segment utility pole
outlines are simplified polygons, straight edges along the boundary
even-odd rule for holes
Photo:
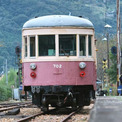
[[[8,74],[7,63],[7,58],[6,60],[6,83],[8,86]]]
[[[107,24],[103,27],[106,29],[106,38],[102,39],[106,41],[107,41],[107,54],[108,66],[108,70],[109,68],[109,28],[111,28],[113,27]]]
[[[121,57],[120,59],[121,54],[120,43],[120,0],[118,0],[116,1],[117,9],[117,89],[119,85],[120,87],[121,84],[119,80],[119,79],[121,72]]]
[[[108,65],[108,70],[109,68],[109,33],[107,31],[107,53]]]
[[[15,50],[16,56],[17,54],[17,60],[18,70],[18,74],[19,86],[21,83],[21,77],[20,72],[21,68],[20,59],[21,48],[18,46],[16,46]]]

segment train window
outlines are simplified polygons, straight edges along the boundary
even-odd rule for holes
[[[80,56],[86,56],[86,36],[80,35]]]
[[[55,35],[39,35],[39,56],[55,56]]]
[[[34,57],[35,55],[35,37],[30,37],[30,57]]]
[[[90,34],[88,37],[88,55],[91,56],[92,54],[92,39],[91,41],[92,37]]]
[[[24,44],[25,42],[25,50],[24,53],[25,51],[24,57],[27,57],[27,37],[24,37],[24,42],[25,40]]]
[[[59,35],[59,56],[76,56],[76,35]]]

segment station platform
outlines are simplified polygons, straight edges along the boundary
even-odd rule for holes
[[[97,97],[95,103],[94,107],[93,108],[90,113],[90,118],[88,122],[122,122],[122,96],[103,96],[101,97]]]

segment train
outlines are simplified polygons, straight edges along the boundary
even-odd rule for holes
[[[89,105],[91,98],[95,98],[96,82],[97,77],[96,70],[97,65],[96,58],[96,47],[95,32],[93,24],[90,20],[81,17],[68,15],[45,15],[47,16],[36,17],[31,19],[24,23],[22,30],[22,73],[23,81],[22,83],[26,92],[28,91],[32,93],[32,103],[40,107],[42,111],[47,111],[49,108],[49,106],[56,107],[56,108],[67,107],[77,108],[78,106],[82,106]]]

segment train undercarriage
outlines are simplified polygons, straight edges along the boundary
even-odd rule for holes
[[[59,108],[62,107],[67,107],[71,106],[72,108],[76,108],[78,106],[82,106],[89,105],[90,103],[90,99],[93,98],[94,100],[95,96],[95,92],[93,88],[93,86],[89,85],[85,86],[25,86],[25,91],[31,91],[32,95],[32,103],[36,105],[42,109],[42,111],[47,111],[49,107],[50,104],[53,107]]]

